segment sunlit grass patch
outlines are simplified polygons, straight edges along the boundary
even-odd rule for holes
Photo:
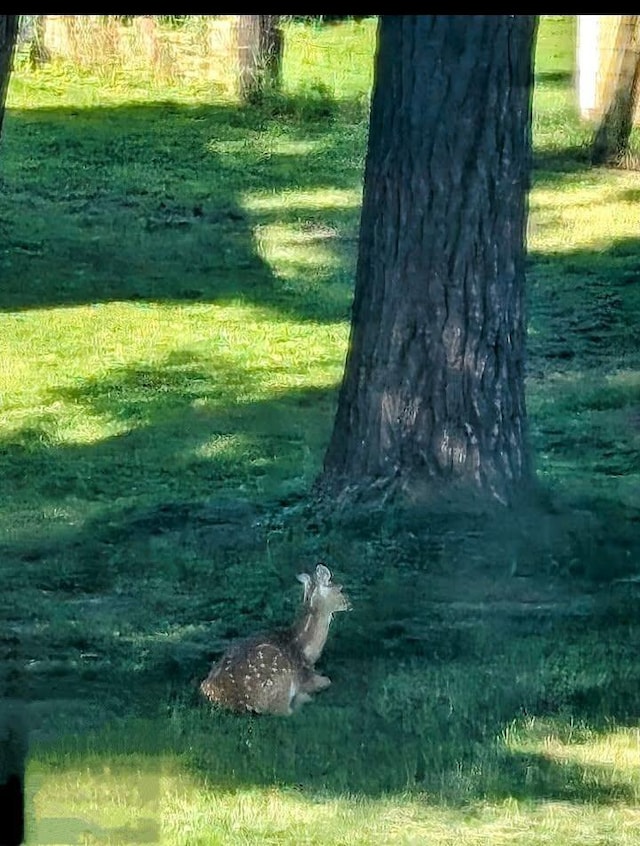
[[[336,209],[350,209],[359,210],[361,192],[356,189],[323,188],[316,191],[301,191],[291,190],[275,193],[254,192],[245,196],[243,204],[250,212],[275,211],[290,215],[290,209],[305,211],[330,213]]]
[[[561,764],[575,763],[586,766],[599,766],[611,769],[612,777],[616,772],[625,778],[629,784],[640,790],[640,727],[611,726],[608,730],[596,730],[585,722],[569,720],[532,718],[515,724],[505,731],[505,748],[513,752],[539,754]]]
[[[304,391],[332,391],[341,373],[345,327],[290,321],[262,309],[239,305],[117,303],[30,312],[0,318],[15,330],[3,332],[4,357],[0,393],[4,409],[0,431],[5,480],[11,480],[22,465],[12,502],[6,501],[7,517],[20,498],[29,464],[37,488],[66,493],[84,491],[87,498],[159,492],[181,487],[177,467],[192,484],[200,476],[206,487],[214,474],[223,480],[259,480],[274,462],[291,461],[311,472],[307,456],[316,437],[326,437],[318,411],[330,412],[326,400],[305,407]],[[227,446],[211,454],[211,437]],[[136,434],[125,455],[121,438]],[[238,420],[247,434],[237,436]],[[299,392],[300,400],[286,396],[290,391]],[[299,408],[297,415],[289,415],[289,408]]]
[[[285,90],[296,92],[326,92],[338,98],[368,95],[371,90],[377,21],[371,18],[360,22],[348,22],[335,26],[311,27],[296,23],[290,23],[285,31],[284,80]]]
[[[637,727],[612,726],[608,729],[595,730],[585,722],[555,718],[539,719],[532,718],[508,728],[504,735],[505,748],[509,754],[520,758],[526,767],[526,780],[532,792],[544,796],[556,795],[559,799],[564,791],[568,800],[578,801],[587,805],[618,804],[636,809],[640,800],[640,735]]]
[[[637,203],[630,200],[640,189],[640,175],[636,173],[613,174],[603,171],[595,171],[566,183],[561,191],[541,186],[535,187],[532,193],[530,248],[546,252],[574,252],[586,248],[596,252],[606,249],[613,242],[636,238],[640,216]]]
[[[281,281],[282,289],[290,294],[324,303],[329,312],[347,314],[351,297],[349,293],[355,272],[356,239],[353,235],[359,209],[360,191],[340,189],[324,189],[313,192],[303,191],[247,195],[243,204],[258,221],[265,218],[274,222],[257,222],[254,231],[256,249]]]
[[[80,762],[71,757],[46,757],[30,765],[28,775],[28,805],[30,812],[30,843],[76,842],[76,838],[135,838],[138,843],[154,837],[167,844],[239,844],[249,842],[293,844],[389,843],[408,844],[428,842],[442,846],[459,843],[576,844],[613,838],[617,844],[634,844],[640,817],[638,809],[638,729],[615,727],[601,735],[571,721],[530,719],[513,723],[497,741],[498,758],[476,761],[475,773],[460,771],[459,781],[479,779],[491,792],[481,797],[470,795],[460,803],[445,801],[433,793],[416,790],[378,795],[331,794],[292,784],[228,787],[195,767],[189,753],[153,755],[97,752]],[[526,795],[510,795],[511,758],[520,762]],[[250,755],[251,735],[246,734],[246,746],[237,746],[237,756]],[[140,725],[137,730],[148,731],[153,727]]]
[[[112,756],[106,760],[88,759],[80,765],[67,765],[62,761],[50,765],[31,763],[27,776],[27,842],[31,844],[61,844],[107,842],[158,842],[161,835],[161,821],[163,797],[163,774],[169,765],[161,760],[143,756],[119,758]]]

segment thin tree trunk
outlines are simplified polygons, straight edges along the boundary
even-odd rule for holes
[[[640,16],[622,16],[613,53],[618,66],[613,69],[603,116],[593,137],[591,156],[593,164],[621,164],[628,150],[632,127],[638,101],[640,82]]]
[[[280,83],[280,76],[282,49],[282,33],[278,26],[279,16],[273,15],[238,15],[236,21],[236,39],[238,54],[238,93],[241,100],[247,102],[258,100],[266,91],[277,89]]]
[[[19,15],[0,15],[0,133],[1,133],[4,116],[5,104],[12,64],[13,54],[17,35]]]
[[[29,54],[30,65],[34,70],[49,62],[51,58],[48,50],[45,45],[46,33],[46,15],[37,15],[34,21],[34,29]]]
[[[535,16],[383,16],[380,22],[350,343],[334,428],[320,481],[320,489],[350,498],[368,492],[378,499],[391,490],[423,501],[467,494],[508,502],[531,474],[527,449],[524,383],[525,322],[524,301],[525,236],[529,171],[533,48],[536,25]]]

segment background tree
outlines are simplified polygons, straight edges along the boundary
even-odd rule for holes
[[[2,128],[6,98],[11,70],[12,60],[17,34],[19,16],[13,15],[0,15],[0,133]]]
[[[33,16],[32,35],[29,51],[29,59],[32,69],[36,69],[51,60],[50,55],[45,45],[45,38],[46,22],[47,16],[43,15]]]
[[[526,212],[530,165],[530,136],[535,16],[402,16],[382,16],[379,29],[350,343],[336,417],[319,485],[335,495],[399,493],[423,500],[468,493],[509,502],[529,478],[524,387],[525,320],[523,303]]]
[[[612,55],[612,66],[606,75],[607,85],[604,91],[604,106],[603,113],[593,138],[591,154],[593,164],[620,164],[628,151],[631,132],[638,101],[640,82],[640,16],[625,15],[621,18]]]
[[[238,54],[238,92],[241,100],[247,102],[259,99],[266,90],[278,88],[280,81],[281,59],[283,46],[282,35],[278,25],[279,15],[237,15],[235,25],[236,39]]]

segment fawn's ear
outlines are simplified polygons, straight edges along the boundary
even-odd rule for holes
[[[331,573],[329,569],[323,564],[319,563],[316,567],[315,575],[316,583],[322,586],[328,586],[331,580]]]
[[[297,575],[297,579],[304,585],[303,602],[307,602],[309,598],[312,588],[312,579],[310,575],[306,573],[301,573]]]

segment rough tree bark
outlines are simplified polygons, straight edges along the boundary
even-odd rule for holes
[[[236,19],[236,41],[238,53],[238,95],[243,102],[257,101],[266,91],[277,89],[280,82],[281,59],[283,46],[282,35],[279,25],[279,15],[238,15]]]
[[[423,501],[469,495],[509,502],[529,477],[524,386],[525,319],[523,302],[526,217],[530,164],[530,138],[535,16],[382,16],[379,29],[350,343],[333,432],[326,455],[319,489],[349,499],[368,494],[379,500],[392,492]]]
[[[640,91],[640,16],[621,16],[613,57],[614,66],[609,72],[609,82],[605,97],[604,112],[593,137],[591,153],[592,163],[598,165],[618,165],[623,163],[629,147],[629,142]]]
[[[17,35],[18,23],[19,16],[15,15],[0,15],[0,133],[1,133],[4,116],[6,98],[11,70],[13,54]]]

